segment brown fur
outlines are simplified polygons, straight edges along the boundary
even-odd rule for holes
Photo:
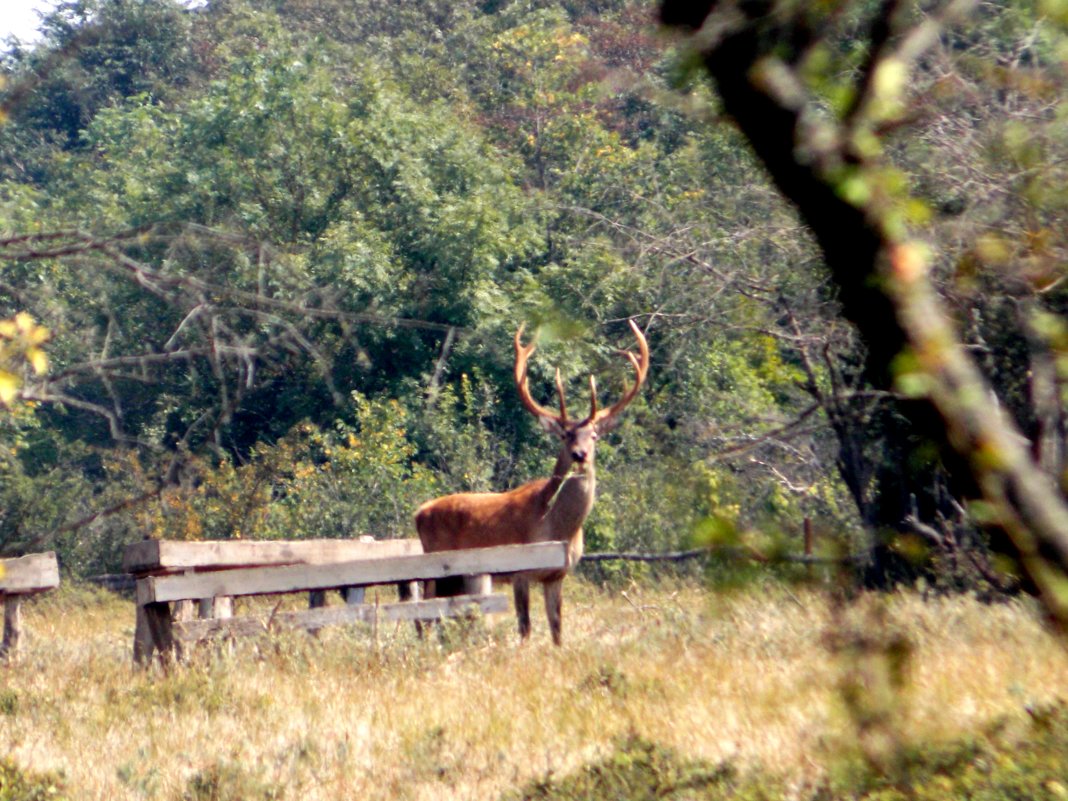
[[[439,498],[422,505],[415,515],[415,524],[425,552],[541,542],[556,540],[568,542],[568,568],[563,571],[535,571],[515,575],[512,579],[520,634],[525,639],[530,633],[529,608],[529,584],[531,580],[543,583],[550,630],[555,644],[561,644],[562,582],[565,575],[581,558],[583,551],[582,525],[593,505],[595,489],[593,464],[587,464],[584,472],[563,477],[571,462],[570,454],[565,446],[552,477],[529,482],[513,490],[499,493],[460,493]],[[437,589],[429,584],[425,595],[433,598]]]

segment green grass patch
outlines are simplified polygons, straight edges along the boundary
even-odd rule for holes
[[[585,766],[575,773],[561,778],[549,777],[529,783],[516,793],[504,796],[509,801],[637,801],[644,799],[738,798],[735,772],[728,766],[716,766],[702,761],[683,758],[672,750],[647,741],[637,736],[631,736],[618,743],[616,748],[605,758]]]
[[[274,786],[258,773],[234,762],[224,761],[217,761],[200,770],[189,779],[181,801],[278,801],[285,797],[281,789]]]
[[[859,756],[842,762],[829,778],[830,799],[863,799],[867,801],[941,801],[948,798],[981,801],[1054,801],[1068,799],[1068,706],[1062,702],[1045,708],[1030,709],[1027,723],[1016,726],[1000,721],[972,735],[944,744],[911,744],[900,746],[883,764],[875,764]]]
[[[70,797],[65,794],[62,778],[58,775],[49,773],[32,773],[21,770],[14,762],[6,758],[0,758],[0,801],[64,801]]]
[[[803,790],[788,787],[786,781],[759,771],[742,772],[727,762],[719,765],[683,757],[670,749],[635,736],[620,741],[608,755],[564,777],[546,776],[504,796],[505,801],[651,801],[658,798],[674,801],[766,801],[788,797],[814,801],[944,801],[948,799],[968,799],[972,801],[1063,801],[1068,798],[1068,706],[1062,703],[1030,712],[1029,721],[1021,727],[1000,722],[977,734],[946,744],[918,743],[899,746],[885,762],[877,763],[859,754],[840,759],[822,783]]]

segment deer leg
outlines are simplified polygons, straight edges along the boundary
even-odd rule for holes
[[[525,641],[530,635],[531,627],[529,609],[529,580],[526,576],[516,575],[513,579],[513,588],[514,602],[518,624],[518,628],[521,639]]]
[[[553,642],[555,646],[560,646],[562,642],[561,632],[562,626],[562,595],[563,577],[544,582],[543,587],[546,612]]]
[[[407,582],[401,582],[397,584],[399,599],[403,601],[417,601],[425,598],[430,599],[434,598],[436,589],[434,580],[428,580],[424,582],[415,581]],[[425,627],[423,621],[415,620],[414,625],[417,636],[421,641],[424,637]]]
[[[397,583],[398,598],[402,602],[412,601],[421,599],[425,593],[424,592],[422,583],[417,581],[404,581]],[[418,639],[423,639],[424,633],[424,627],[421,621],[415,619],[414,626]]]

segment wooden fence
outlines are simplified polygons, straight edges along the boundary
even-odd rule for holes
[[[556,569],[566,566],[566,544],[558,542],[423,554],[417,540],[366,540],[238,541],[200,542],[143,541],[127,548],[123,567],[136,576],[137,616],[133,649],[135,662],[144,663],[156,652],[165,664],[181,652],[182,643],[211,637],[243,635],[267,631],[274,627],[294,627],[315,630],[334,624],[376,620],[435,620],[480,609],[484,612],[507,611],[507,597],[484,592],[448,598],[422,600],[414,590],[407,593],[412,599],[384,605],[363,604],[363,587],[396,583],[410,589],[415,582],[454,576],[471,577],[540,569]],[[312,608],[303,611],[233,617],[230,599],[236,596],[253,596],[312,592]],[[323,608],[321,592],[339,589],[347,602],[343,607]],[[192,619],[192,602],[198,602],[201,619]],[[489,582],[475,580],[472,584],[484,586]]]
[[[15,558],[0,559],[0,594],[4,601],[4,625],[3,638],[0,642],[0,659],[6,659],[16,653],[21,632],[21,600],[25,596],[55,588],[59,585],[58,563],[54,551]]]

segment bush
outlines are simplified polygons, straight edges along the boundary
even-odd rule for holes
[[[757,771],[741,773],[728,764],[718,765],[684,759],[672,751],[634,736],[622,742],[606,757],[562,778],[549,777],[531,782],[506,798],[510,801],[640,801],[647,799],[704,799],[708,801],[763,801],[791,797],[806,801],[944,801],[951,798],[984,801],[1062,801],[1068,797],[1068,704],[1060,703],[1043,709],[1029,709],[1029,720],[1021,727],[1001,721],[973,736],[948,743],[914,743],[900,746],[891,759],[878,765],[859,756],[842,759],[832,766],[828,780],[799,792],[774,776]]]
[[[1049,707],[1029,710],[1029,719],[1022,731],[1002,720],[973,736],[946,744],[914,744],[902,747],[891,762],[882,768],[860,761],[843,762],[832,779],[830,798],[859,798],[868,801],[939,801],[950,798],[973,799],[977,801],[1042,801],[1068,798],[1068,705],[1062,702]]]
[[[678,799],[699,797],[716,798],[736,798],[735,777],[731,768],[683,759],[671,750],[633,736],[618,744],[616,749],[602,760],[584,767],[570,776],[559,779],[549,778],[532,782],[510,797],[510,801],[596,801],[641,801],[645,799]]]
[[[198,772],[188,780],[186,792],[182,795],[183,801],[276,801],[284,797],[280,788],[275,787],[255,773],[248,770],[239,765],[228,762],[216,762]]]
[[[6,758],[0,758],[0,801],[63,801],[69,797],[64,792],[62,779],[57,775],[48,773],[36,774],[24,772],[17,767],[14,762]]]

